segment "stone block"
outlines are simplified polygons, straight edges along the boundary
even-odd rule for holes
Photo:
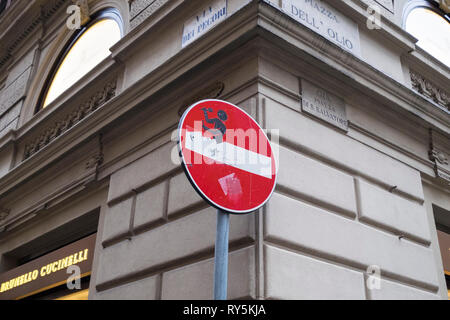
[[[406,278],[416,282],[420,282],[423,286],[434,289],[438,286],[437,274],[434,262],[433,253],[431,249],[360,223],[287,197],[275,193],[267,206],[265,217],[265,238],[278,243],[284,243],[313,252],[319,256],[326,256],[347,264],[359,265],[363,268],[373,265],[380,267],[382,273],[387,272],[401,279]]]
[[[381,279],[380,285],[379,289],[368,290],[368,298],[372,300],[437,300],[440,298],[436,294],[409,286],[398,283],[392,281]]]
[[[341,300],[348,300],[365,299],[364,278],[362,273],[305,256],[270,246],[266,246],[265,251],[266,277],[266,299],[286,299],[297,300],[302,299]]]
[[[91,297],[88,299],[95,300],[156,300],[157,296],[156,289],[157,291],[157,283],[158,281],[157,276],[153,276],[133,282],[129,283],[106,290],[105,291],[97,292]]]
[[[112,175],[108,197],[108,201],[110,201],[131,192],[141,186],[153,180],[158,178],[167,173],[178,168],[179,164],[174,163],[172,160],[172,151],[177,148],[175,143],[167,143],[121,169],[116,172]]]
[[[197,193],[193,188],[184,173],[182,173],[170,179],[169,195],[168,208],[168,212],[169,216],[174,213],[180,212],[182,210],[203,203],[204,201]]]
[[[32,66],[35,53],[35,49],[31,49],[33,50],[28,51],[25,55],[21,57],[19,61],[11,68],[9,72],[8,77],[6,84],[7,85],[11,84],[15,80]]]
[[[153,2],[156,0],[135,0],[131,2],[130,9],[130,17],[133,18],[137,15],[148,6]]]
[[[105,214],[104,225],[102,237],[103,242],[111,240],[119,237],[124,236],[129,233],[130,229],[130,224],[131,214],[132,208],[133,198],[129,198],[121,202],[110,207]]]
[[[420,239],[425,242],[430,242],[430,231],[427,219],[425,207],[416,202],[398,196],[361,180],[358,180],[357,187],[360,204],[360,214],[361,220],[374,222],[381,225],[397,230],[401,233],[412,235]]]
[[[356,215],[356,201],[353,177],[326,165],[283,147],[280,147],[280,160],[278,180],[278,185],[288,188],[305,196],[309,200],[330,205],[346,212],[354,216]]]
[[[266,127],[272,129],[280,129],[280,138],[291,144],[314,153],[321,157],[337,163],[344,168],[372,178],[391,186],[397,186],[398,190],[405,192],[418,199],[423,199],[423,191],[419,172],[395,159],[360,142],[342,133],[340,133],[291,109],[282,106],[274,101],[267,99],[266,108]]]
[[[162,289],[162,300],[209,300],[213,299],[214,282],[214,259],[209,259],[204,261],[199,262],[176,269],[163,274]],[[254,288],[255,284],[254,273],[254,248],[246,248],[234,252],[230,252],[229,259],[228,298],[229,299],[250,298],[254,298]]]
[[[5,131],[5,134],[8,129],[14,129],[20,114],[22,103],[20,102],[14,106],[6,112],[1,115],[0,116],[0,132]]]
[[[149,189],[142,192],[137,195],[136,199],[136,203],[134,219],[134,228],[144,227],[164,218],[164,207],[166,188],[167,181],[154,186]]]
[[[201,254],[212,254],[215,242],[216,226],[216,209],[208,208],[201,211],[179,219],[147,232],[137,235],[130,240],[126,240],[104,249],[99,253],[99,265],[97,285],[103,284],[135,274],[155,270],[159,267],[181,264],[183,259]],[[230,216],[230,232],[229,236],[230,242],[243,241],[249,241],[254,238],[254,218],[251,214],[244,216]]]

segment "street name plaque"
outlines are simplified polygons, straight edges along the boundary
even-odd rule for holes
[[[321,119],[343,130],[348,131],[348,122],[346,114],[346,108],[344,100],[332,94],[325,90],[318,87],[307,81],[302,80],[302,109],[303,111]]]
[[[187,20],[184,24],[182,39],[182,48],[197,40],[200,37],[206,33],[221,22],[226,19],[227,15],[227,0],[215,0],[210,2],[210,4],[204,7],[200,10],[193,16]]]
[[[268,4],[278,9],[313,31],[319,34],[333,43],[356,56],[361,58],[361,53],[360,38],[358,26],[355,22],[338,11],[326,2],[319,0],[263,0]],[[281,8],[279,4],[281,2]]]

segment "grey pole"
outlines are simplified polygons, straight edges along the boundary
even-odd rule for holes
[[[228,255],[229,233],[229,213],[228,213],[219,209],[217,211],[217,229],[216,234],[215,253],[215,257],[214,284],[214,300],[226,300],[227,298],[228,265]]]

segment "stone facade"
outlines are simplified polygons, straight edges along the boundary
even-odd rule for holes
[[[70,1],[48,1],[40,18],[34,15],[43,1],[33,0],[23,15],[11,16],[29,2],[17,0],[0,17],[0,28],[8,23],[20,24],[24,31],[19,38],[10,32],[0,34],[0,272],[14,268],[37,240],[78,217],[99,211],[96,246],[89,289],[89,299],[212,299],[216,214],[191,188],[178,162],[174,134],[181,114],[191,102],[206,98],[225,99],[243,108],[265,128],[279,130],[279,173],[277,187],[270,201],[254,214],[231,217],[228,298],[236,299],[446,299],[447,292],[433,214],[434,204],[450,211],[450,117],[446,87],[450,89],[450,69],[415,47],[415,39],[402,29],[402,10],[407,0],[381,1],[325,1],[338,18],[345,15],[357,28],[361,52],[359,57],[284,13],[281,1],[228,0],[226,18],[183,49],[182,38],[185,23],[215,0],[140,0],[88,1],[90,13],[112,6],[118,9],[124,21],[125,36],[111,48],[112,54],[47,108],[35,112],[52,65],[72,33],[65,27],[65,10]],[[344,130],[302,109],[302,84],[304,80],[343,100],[349,130]],[[380,29],[367,29],[368,4],[383,4]],[[379,288],[367,287],[372,266],[382,271]]]

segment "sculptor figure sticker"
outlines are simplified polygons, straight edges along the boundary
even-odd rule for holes
[[[217,100],[205,100],[196,103],[186,110],[179,124],[179,148],[184,170],[189,180],[197,192],[208,202],[216,208],[232,213],[248,213],[254,211],[263,205],[270,197],[276,185],[277,168],[273,150],[265,133],[252,117],[238,107],[228,102]]]

